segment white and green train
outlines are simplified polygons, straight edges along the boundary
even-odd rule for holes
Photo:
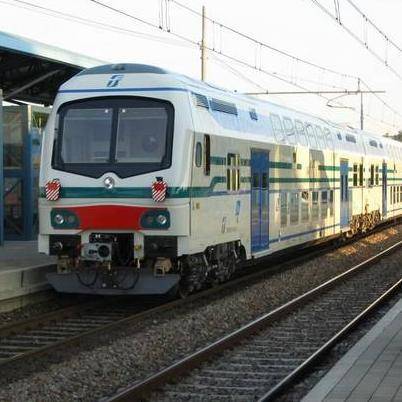
[[[179,290],[185,294],[201,288],[211,282],[227,280],[244,262],[332,237],[349,236],[369,230],[380,222],[398,216],[402,209],[402,143],[361,131],[345,128],[316,117],[281,106],[223,90],[157,67],[135,64],[97,66],[79,73],[60,88],[47,127],[42,151],[39,248],[41,252],[58,256],[58,271],[47,276],[50,282],[59,292],[110,294],[159,294]]]

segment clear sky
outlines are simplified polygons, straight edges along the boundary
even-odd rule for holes
[[[249,0],[245,1],[223,0],[178,0],[184,4],[199,11],[204,3],[209,17],[258,39],[263,42],[307,60],[350,75],[360,76],[371,88],[388,91],[381,97],[398,112],[390,112],[374,95],[365,95],[365,128],[382,135],[387,132],[392,134],[402,128],[402,80],[390,71],[317,7],[312,0]],[[0,0],[0,30],[20,35],[109,62],[134,62],[158,65],[196,78],[200,78],[200,53],[197,46],[135,20],[102,7],[88,0],[26,0],[26,2],[108,25],[101,26],[69,18],[60,18],[42,9],[32,7],[14,0]],[[253,65],[257,65],[275,75],[309,89],[334,90],[338,88],[356,89],[356,80],[329,74],[294,61],[271,51],[261,51],[259,46],[208,22],[206,39],[208,46],[242,59]],[[105,3],[157,25],[162,24],[173,32],[199,42],[201,23],[200,18],[182,9],[168,0],[101,0]],[[277,79],[246,67],[209,51],[207,62],[207,82],[244,93],[266,89],[272,91],[287,91],[300,89]],[[268,95],[266,99],[359,128],[359,96],[349,96],[338,99],[349,108],[333,108],[326,106],[327,99],[311,95]],[[402,45],[402,31],[399,26],[402,9],[402,0],[353,0],[395,43]],[[402,75],[402,61],[401,52],[392,50],[357,14],[346,0],[339,0],[342,22],[363,38],[367,39],[370,46]],[[326,7],[333,9],[334,0],[318,0]],[[168,18],[164,15],[168,4]],[[341,106],[332,100],[331,105]],[[332,98],[337,95],[327,95]]]

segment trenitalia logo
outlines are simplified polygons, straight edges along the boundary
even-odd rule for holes
[[[108,84],[107,82],[107,87],[117,87],[122,79],[123,79],[124,75],[122,74],[113,74],[109,79]]]

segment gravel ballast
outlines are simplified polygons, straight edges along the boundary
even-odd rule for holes
[[[99,336],[93,337],[73,348],[66,348],[24,363],[19,363],[0,370],[0,401],[40,401],[69,400],[92,401],[113,394],[119,388],[139,380],[216,339],[308,290],[357,263],[384,249],[402,238],[402,226],[397,226],[372,235],[355,243],[346,246],[287,271],[259,281],[235,291],[225,291],[221,295],[197,301],[175,310],[163,313],[160,317],[148,319],[119,331],[115,331]],[[400,263],[402,252],[399,252],[388,258],[396,264]]]

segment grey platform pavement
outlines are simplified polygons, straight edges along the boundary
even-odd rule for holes
[[[8,301],[16,307],[18,307],[18,303],[25,304],[24,296],[28,297],[32,295],[50,288],[46,280],[46,273],[55,271],[55,258],[37,253],[37,245],[36,241],[14,241],[12,242],[6,242],[4,246],[0,248],[0,310],[8,309],[9,306]]]
[[[336,402],[345,401],[362,402],[366,401],[375,402],[384,402],[395,401],[402,402],[402,298],[391,309],[357,344],[353,346],[305,397],[301,402]]]

